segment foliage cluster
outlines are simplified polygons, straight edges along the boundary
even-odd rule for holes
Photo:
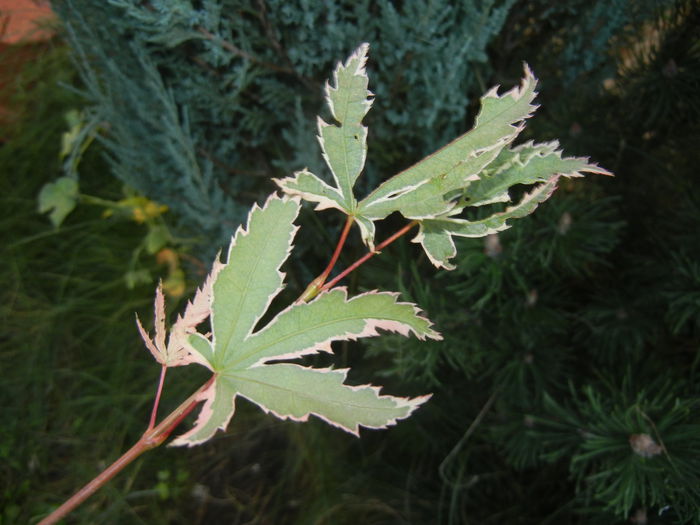
[[[415,345],[411,339],[375,339],[364,354],[341,347],[338,366],[353,365],[355,383],[368,382],[380,375],[392,392],[436,393],[418,414],[389,432],[365,435],[359,442],[319,425],[282,425],[239,409],[238,424],[228,433],[183,457],[163,451],[167,466],[149,458],[139,465],[148,476],[117,481],[107,500],[118,501],[108,519],[183,522],[295,519],[298,523],[469,523],[698,523],[697,463],[698,325],[698,194],[691,181],[698,162],[700,50],[696,1],[671,2],[573,2],[552,7],[536,2],[506,4],[509,16],[483,40],[483,59],[459,62],[470,79],[454,87],[461,97],[482,78],[510,84],[519,74],[517,58],[526,58],[544,82],[540,115],[530,126],[532,137],[560,137],[568,152],[590,155],[617,175],[613,181],[564,184],[556,196],[516,228],[479,240],[460,240],[452,274],[435,273],[413,244],[399,242],[349,282],[352,288],[380,285],[422,305],[445,337],[444,342]],[[321,83],[332,63],[363,39],[372,41],[378,72],[370,71],[374,87],[390,90],[388,96],[378,93],[376,104],[405,108],[431,90],[417,65],[413,76],[398,75],[422,45],[436,54],[422,64],[440,64],[445,52],[429,44],[440,39],[405,38],[415,49],[396,61],[398,70],[378,65],[396,46],[372,35],[357,35],[365,13],[338,9],[323,47],[312,36],[327,15],[288,8],[278,25],[295,24],[290,34],[261,23],[263,38],[253,45],[244,30],[230,31],[231,20],[250,21],[282,12],[268,2],[226,11],[219,2],[178,3],[172,11],[163,3],[108,2],[111,18],[73,1],[73,16],[93,16],[102,23],[84,26],[73,17],[74,41],[94,50],[88,70],[113,75],[93,85],[113,87],[115,97],[128,111],[94,114],[123,128],[103,137],[116,174],[158,201],[181,198],[175,212],[189,231],[196,228],[226,236],[241,217],[201,197],[214,188],[203,175],[198,193],[188,192],[187,154],[212,174],[222,167],[214,159],[247,169],[216,176],[231,198],[245,202],[262,193],[267,179],[307,165],[322,174],[320,155],[309,150],[314,129],[305,124],[320,106]],[[113,287],[110,302],[101,296],[104,316],[81,300],[105,283],[104,276],[71,290],[65,275],[85,276],[88,266],[116,260],[111,256],[73,258],[70,268],[55,235],[17,245],[5,262],[18,261],[7,283],[27,283],[26,275],[45,275],[26,297],[49,297],[44,311],[51,313],[68,290],[89,315],[83,318],[67,307],[46,326],[23,315],[15,297],[3,312],[3,360],[23,349],[34,358],[3,394],[10,408],[16,392],[36,392],[34,410],[44,414],[27,420],[8,410],[9,420],[31,426],[10,433],[4,456],[12,455],[4,506],[16,515],[18,505],[79,455],[76,451],[100,431],[87,417],[66,430],[59,445],[72,450],[31,461],[45,443],[18,443],[15,438],[49,426],[46,399],[57,409],[50,422],[71,421],[77,399],[86,406],[95,397],[70,395],[70,387],[98,396],[135,389],[143,362],[134,336],[120,345],[127,353],[116,370],[97,361],[93,348],[114,352],[113,342],[133,331],[116,322],[121,305]],[[387,168],[406,167],[432,139],[440,143],[444,121],[396,127],[377,106],[368,117],[371,130],[369,180],[374,183]],[[247,107],[262,111],[256,132],[228,131],[196,113],[184,94],[212,88],[233,62],[239,66],[228,80],[251,78],[256,89],[241,89]],[[35,235],[41,228],[36,218],[29,218],[30,200],[47,177],[37,174],[31,191],[23,193],[6,231]],[[194,8],[218,21],[207,30],[238,47],[232,50],[203,33],[164,45],[154,36],[201,26],[202,20],[180,18]],[[137,436],[145,399],[126,396],[116,425]],[[301,246],[304,265],[292,260],[292,289],[314,275],[316,248]],[[66,374],[95,370],[91,378],[37,391],[57,379],[45,367],[64,358]],[[82,470],[116,454],[123,443],[97,441],[93,455],[73,468]],[[173,136],[184,130],[201,143],[230,132],[215,156]],[[125,34],[141,35],[148,58],[133,45],[122,55],[113,51]],[[91,243],[69,248],[71,253],[122,242],[113,230]],[[316,86],[269,65],[289,66],[278,54],[295,49],[291,63]],[[206,83],[186,70],[203,56],[213,70]],[[165,497],[182,496],[156,509],[141,504],[152,489]],[[423,27],[390,1],[405,31]],[[58,325],[71,341],[89,341],[89,351],[52,338]],[[471,110],[463,102],[452,125],[461,131]],[[19,483],[19,473],[43,464],[29,486]],[[96,333],[105,318],[113,324],[111,344]],[[23,335],[44,326],[47,343],[37,336],[30,347]],[[4,146],[3,168],[24,157]],[[93,521],[101,500],[77,516],[86,523]],[[197,98],[203,104],[230,100],[217,89],[212,98]],[[208,225],[191,221],[204,206]],[[80,232],[78,216],[62,236]],[[32,158],[56,158],[50,147]],[[85,167],[86,185],[98,171]],[[134,291],[121,300],[142,302]],[[94,327],[93,340],[83,335],[85,327]],[[44,384],[30,375],[43,369]],[[329,362],[321,355],[313,361],[323,367]],[[44,100],[55,100],[57,90],[46,93]],[[301,218],[313,228],[312,213]],[[160,173],[157,184],[145,173]],[[455,113],[436,111],[449,121]],[[90,477],[76,471],[71,480]]]

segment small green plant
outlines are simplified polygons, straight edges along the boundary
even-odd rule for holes
[[[360,427],[385,428],[411,415],[430,395],[408,398],[381,395],[375,385],[349,386],[344,383],[348,371],[305,367],[288,361],[320,352],[332,352],[332,342],[379,335],[379,330],[438,340],[442,338],[414,304],[399,301],[397,293],[372,291],[352,297],[336,283],[395,240],[417,227],[415,238],[435,266],[451,270],[456,248],[452,237],[482,237],[510,228],[510,222],[532,212],[553,193],[560,177],[578,177],[584,172],[610,174],[584,158],[563,158],[556,142],[513,144],[534,111],[536,79],[526,65],[522,84],[501,95],[495,87],[482,96],[480,111],[473,129],[415,165],[384,182],[362,200],[352,190],[363,169],[367,153],[367,128],[361,123],[373,103],[365,67],[368,45],[363,43],[334,73],[333,84],[326,84],[327,103],[335,122],[318,121],[319,140],[332,177],[331,185],[305,169],[277,182],[284,195],[271,195],[262,207],[253,206],[246,223],[233,236],[224,263],[217,258],[207,279],[168,332],[162,286],[155,291],[155,334],[152,338],[138,321],[138,329],[162,371],[148,428],[139,441],[117,461],[40,523],[55,523],[145,451],[163,443],[188,414],[202,404],[195,426],[170,444],[192,446],[206,442],[220,429],[225,430],[234,414],[235,399],[240,396],[283,419],[306,421],[311,414],[358,436]],[[316,209],[335,208],[348,216],[327,268],[313,280],[298,299],[262,325],[272,302],[284,288],[284,274],[279,270],[291,252],[298,228],[294,223],[304,200],[317,204]],[[167,368],[195,363],[211,370],[211,379],[157,424],[157,411]],[[368,253],[329,280],[352,225],[357,223]],[[397,212],[409,222],[381,243],[375,240],[375,222]],[[490,210],[511,201],[509,189],[517,184],[535,184],[534,188],[505,209]]]
[[[44,184],[38,194],[38,213],[46,214],[55,228],[59,228],[79,203],[96,206],[104,209],[102,216],[106,218],[114,218],[132,221],[146,227],[146,233],[137,247],[133,250],[124,279],[127,288],[131,289],[140,284],[152,283],[154,279],[148,269],[141,264],[141,257],[143,253],[154,256],[158,263],[167,265],[168,274],[163,284],[165,292],[171,297],[179,297],[185,292],[185,274],[180,265],[180,255],[190,240],[175,238],[163,217],[169,207],[146,198],[127,186],[123,187],[123,199],[111,200],[81,193],[80,189],[78,168],[85,153],[93,142],[100,130],[99,123],[93,120],[88,122],[81,112],[73,109],[65,113],[65,119],[69,129],[62,134],[60,157],[62,165],[63,176],[55,180]]]

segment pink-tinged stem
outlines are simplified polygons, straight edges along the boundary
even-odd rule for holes
[[[148,429],[132,447],[113,463],[40,522],[36,525],[52,525],[56,523],[67,515],[109,481],[144,452],[162,444],[187,415],[193,410],[200,401],[199,395],[208,388],[216,377],[212,376],[209,380],[156,426]]]
[[[405,234],[418,224],[418,220],[413,220],[406,225],[391,236],[375,247],[373,251],[368,252],[354,263],[347,268],[337,276],[320,288],[319,292],[326,291],[332,288],[338,282],[375,255],[380,253],[380,251]]]
[[[331,259],[325,270],[308,285],[306,289],[296,301],[298,303],[307,302],[314,298],[318,294],[333,268],[336,264],[343,247],[347,239],[349,232],[354,221],[354,217],[348,216]]]
[[[164,383],[165,376],[167,371],[167,366],[163,364],[161,370],[157,391],[152,410],[148,428],[147,430],[154,429],[155,425],[157,414],[159,404]]]
[[[340,236],[334,252],[332,257],[328,265],[322,274],[325,280],[331,272],[337,261],[348,236],[348,234],[354,221],[354,217],[348,216]]]

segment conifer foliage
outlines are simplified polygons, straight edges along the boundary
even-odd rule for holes
[[[337,60],[364,41],[375,43],[374,75],[378,109],[372,125],[374,153],[360,191],[375,184],[393,170],[398,159],[418,160],[461,132],[468,109],[467,91],[477,83],[472,63],[486,67],[486,46],[499,31],[513,2],[459,2],[422,0],[401,6],[393,2],[309,2],[297,7],[284,1],[186,0],[136,2],[129,0],[60,0],[52,4],[66,24],[68,37],[75,48],[91,107],[91,122],[110,127],[102,136],[115,175],[125,183],[176,212],[189,235],[198,235],[205,247],[225,244],[231,229],[243,222],[250,204],[265,197],[273,188],[270,180],[306,166],[319,169],[323,162],[315,140],[313,118],[321,104],[325,79]],[[446,78],[438,94],[432,78]]]

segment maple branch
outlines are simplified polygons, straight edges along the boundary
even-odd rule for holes
[[[213,375],[210,379],[167,416],[163,420],[160,424],[152,428],[150,426],[137,442],[131,448],[45,518],[36,525],[53,525],[67,515],[103,486],[128,465],[145,452],[162,444],[183,420],[200,402],[199,395],[208,388],[217,376]]]
[[[336,283],[345,277],[369,259],[375,255],[381,253],[381,250],[409,231],[415,226],[419,224],[419,221],[413,220],[396,232],[391,236],[375,247],[373,251],[368,252],[354,263],[344,270],[337,276],[320,288],[319,292],[326,291],[333,287]]]

